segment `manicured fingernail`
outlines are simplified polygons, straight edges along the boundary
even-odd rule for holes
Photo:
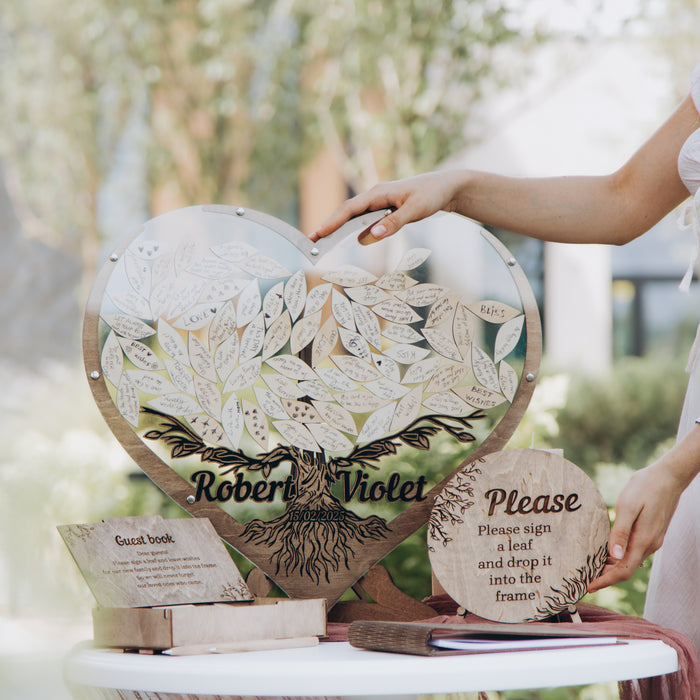
[[[376,238],[381,238],[386,235],[387,231],[386,227],[382,224],[377,224],[370,229],[371,235]]]
[[[622,546],[618,544],[617,544],[613,546],[612,551],[612,556],[616,559],[622,559],[622,558],[624,554],[624,550]]]

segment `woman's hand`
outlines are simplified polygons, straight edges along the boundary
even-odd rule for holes
[[[317,230],[309,236],[314,242],[330,234],[350,219],[367,211],[373,211],[385,208],[394,208],[393,212],[384,217],[367,231],[360,233],[359,240],[364,244],[373,242],[394,234],[405,224],[423,219],[441,210],[454,211],[454,200],[460,185],[460,174],[453,171],[444,171],[425,174],[410,178],[376,185],[366,192],[349,199],[333,212]]]
[[[646,558],[660,547],[686,482],[678,479],[663,459],[634,473],[618,500],[616,518],[609,537],[609,559],[601,575],[589,584],[588,591],[593,592],[622,581],[629,579]]]

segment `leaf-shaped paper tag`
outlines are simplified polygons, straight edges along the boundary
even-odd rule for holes
[[[415,363],[408,368],[402,380],[403,384],[421,383],[429,380],[437,370],[441,361],[439,357],[432,357]]]
[[[397,344],[388,348],[384,354],[397,362],[401,364],[413,364],[424,359],[430,354],[430,350],[406,344]]]
[[[360,382],[366,382],[380,377],[380,375],[377,369],[367,362],[357,357],[342,355],[335,355],[330,357],[341,372],[348,376],[351,379]]]
[[[468,370],[463,364],[449,364],[440,368],[432,377],[426,386],[426,393],[444,392],[451,389],[459,383],[464,377]]]
[[[399,366],[392,358],[376,353],[372,355],[373,364],[384,377],[394,382],[401,382],[401,374]]]
[[[484,300],[468,305],[467,308],[480,318],[485,321],[498,324],[504,323],[518,316],[521,312],[514,308],[504,303],[492,300]]]
[[[456,416],[464,416],[472,411],[465,401],[452,392],[441,392],[431,395],[423,400],[423,405],[432,411],[440,415]]]
[[[227,380],[223,390],[224,394],[234,391],[240,391],[253,385],[260,375],[262,359],[258,356],[241,364],[232,371]]]
[[[390,297],[385,291],[373,285],[365,285],[358,287],[351,287],[346,289],[345,292],[349,298],[355,302],[363,305],[370,306],[389,299]]]
[[[456,387],[452,390],[473,407],[487,410],[503,403],[505,399],[500,393],[492,391],[480,385],[473,385],[465,387]]]
[[[484,386],[496,392],[500,391],[500,385],[498,379],[498,374],[495,365],[487,353],[477,346],[473,344],[472,349],[472,369],[477,380]]]
[[[256,386],[254,390],[256,398],[258,404],[267,415],[275,419],[286,419],[288,416],[279,398],[271,391]]]
[[[350,300],[337,290],[333,289],[331,296],[331,306],[333,315],[339,325],[350,330],[355,330],[355,323]]]
[[[176,393],[177,390],[173,383],[160,373],[146,370],[127,370],[126,373],[130,381],[137,389],[145,394],[156,395],[160,395],[168,393]]]
[[[521,337],[525,318],[523,314],[505,323],[500,327],[495,340],[494,361],[497,364],[513,350],[516,346]]]
[[[244,428],[243,412],[240,404],[235,394],[232,394],[224,405],[222,411],[222,425],[226,433],[234,448],[238,449]]]
[[[262,356],[264,361],[274,355],[285,346],[290,337],[292,328],[291,317],[286,309],[269,327],[263,343]]]
[[[370,309],[358,303],[352,302],[352,308],[356,326],[359,332],[365,339],[369,343],[378,350],[381,350],[381,329],[376,316]]]
[[[262,310],[244,329],[240,339],[239,362],[242,363],[250,359],[259,353],[262,349],[265,338],[265,329],[264,316]]]
[[[133,339],[141,339],[152,336],[157,332],[149,325],[140,320],[124,314],[118,314],[114,315],[105,315],[103,319],[114,331],[123,337]]]
[[[237,333],[234,333],[218,346],[214,354],[214,361],[216,372],[220,380],[225,382],[238,363],[239,340]]]
[[[275,279],[289,276],[292,273],[282,265],[270,257],[260,254],[255,254],[245,258],[238,263],[240,268],[252,276],[263,279]]]
[[[347,410],[336,403],[320,401],[312,401],[313,405],[326,423],[342,431],[353,435],[357,435],[357,431],[352,414]]]
[[[122,338],[118,338],[125,355],[137,368],[147,370],[162,370],[163,366],[159,359],[147,345],[137,340]]]
[[[414,269],[421,265],[429,257],[431,253],[430,249],[424,248],[414,248],[407,251],[402,257],[396,268],[398,271],[404,271]]]
[[[371,351],[368,343],[360,334],[341,327],[338,329],[341,341],[341,342],[348,352],[361,359],[367,361],[371,359]]]
[[[304,450],[315,452],[319,452],[320,448],[307,428],[303,425],[293,420],[285,421],[273,421],[274,428],[292,445]]]
[[[373,307],[374,313],[388,321],[399,324],[407,324],[414,323],[421,320],[421,317],[406,303],[398,299],[390,299]]]
[[[247,400],[242,400],[242,406],[243,418],[247,432],[263,450],[267,449],[269,441],[269,425],[266,417],[260,408]]]
[[[210,325],[209,330],[209,347],[213,349],[217,348],[220,344],[235,334],[237,329],[235,308],[232,302],[228,301],[219,308]]]
[[[395,296],[413,307],[423,307],[434,303],[438,300],[445,296],[446,288],[436,284],[430,283],[422,283],[400,292],[397,292]]]
[[[316,336],[320,327],[322,312],[319,310],[313,314],[303,317],[295,323],[291,333],[291,341],[290,348],[292,354],[299,354]]]
[[[330,452],[338,452],[352,449],[352,443],[341,432],[327,424],[321,423],[316,424],[310,424],[306,426],[313,437],[320,447]]]
[[[423,385],[416,386],[398,402],[392,421],[390,428],[391,433],[399,431],[406,427],[417,418],[421,407],[423,392]]]
[[[188,354],[191,366],[197,374],[213,382],[217,382],[217,376],[214,361],[207,348],[194,334],[190,333],[188,336]]]
[[[381,437],[389,432],[395,409],[395,404],[391,403],[377,410],[368,417],[364,423],[356,439],[357,444],[361,443],[370,442]]]
[[[106,377],[115,387],[119,385],[123,369],[124,353],[115,333],[111,331],[108,336],[103,347],[100,359],[102,371]]]
[[[167,394],[148,401],[148,405],[165,414],[173,416],[184,416],[190,414],[198,413],[202,411],[201,407],[194,397],[178,391],[177,393]]]
[[[207,414],[217,420],[221,420],[222,400],[221,394],[215,384],[197,375],[194,376],[195,394],[199,403]]]
[[[499,365],[499,382],[501,390],[509,402],[512,402],[515,396],[517,389],[519,380],[516,372],[513,367],[503,360]]]
[[[324,281],[333,283],[343,287],[354,287],[373,283],[378,278],[367,271],[352,265],[347,265],[327,273],[322,278]]]
[[[343,372],[339,369],[332,367],[325,367],[316,369],[317,374],[328,387],[335,391],[352,391],[358,389],[358,384],[352,380]]]
[[[261,309],[262,299],[261,301],[260,289],[257,280],[252,280],[242,291],[239,296],[236,310],[237,316],[237,323],[239,328],[245,327],[257,316]]]
[[[311,356],[311,365],[315,368],[333,351],[337,343],[339,335],[334,317],[329,317],[323,324],[313,340]]]
[[[300,315],[305,305],[307,292],[307,287],[306,280],[303,271],[299,270],[287,282],[284,287],[284,301],[290,314],[292,321],[295,321]]]
[[[328,283],[324,284],[318,285],[310,290],[307,296],[304,312],[304,316],[309,316],[321,310],[329,297],[332,290],[332,285]]]
[[[124,372],[118,386],[117,391],[117,399],[116,403],[119,413],[134,427],[138,427],[138,422],[140,406],[137,390]]]
[[[267,359],[266,363],[282,375],[291,379],[301,380],[308,379],[312,380],[317,378],[317,376],[308,364],[299,358],[291,355],[277,355],[277,356]]]
[[[280,316],[284,307],[284,298],[283,294],[284,288],[284,283],[280,282],[272,287],[265,295],[263,302],[263,312],[265,316],[266,326],[269,328],[274,321]]]

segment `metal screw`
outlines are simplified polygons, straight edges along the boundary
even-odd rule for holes
[[[115,262],[119,259],[119,257],[116,253],[112,253],[109,258],[110,261]]]
[[[190,504],[190,505],[195,503],[195,498],[193,495],[189,495],[186,499],[187,503]]]
[[[245,214],[245,209],[242,207],[238,207],[236,210],[236,214],[239,216],[244,216]]]
[[[516,259],[513,257],[512,257],[508,259],[507,264],[510,266],[515,266],[516,264]]]
[[[95,370],[96,371],[92,371],[89,376],[92,380],[96,380],[100,378],[100,372]]]
[[[528,373],[526,376],[526,380],[529,382],[531,382],[535,380],[535,375],[531,373]]]
[[[317,247],[313,247],[312,249],[311,247],[310,254],[313,256],[318,256],[320,252],[318,248]]]

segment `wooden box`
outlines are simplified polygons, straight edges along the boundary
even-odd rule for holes
[[[326,636],[326,601],[322,599],[295,600],[268,598],[259,598],[252,602],[181,605],[145,608],[111,608],[99,607],[92,610],[95,645],[128,649],[162,650],[177,647],[267,640]]]

